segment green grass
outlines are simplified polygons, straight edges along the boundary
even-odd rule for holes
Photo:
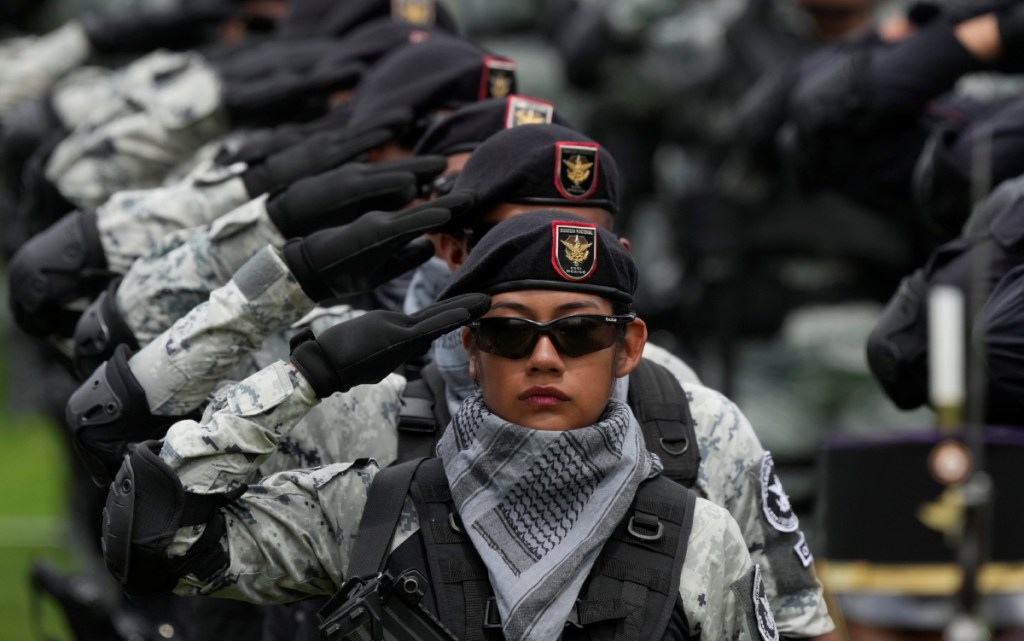
[[[64,473],[66,455],[55,428],[41,419],[29,416],[11,416],[0,410],[0,533],[0,641],[25,641],[38,638],[31,633],[28,573],[33,559],[42,558],[68,570],[79,563],[66,544]],[[49,636],[68,639],[60,617],[50,606],[44,609],[44,628]]]

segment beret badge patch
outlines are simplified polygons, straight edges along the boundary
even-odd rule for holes
[[[586,198],[594,192],[597,186],[599,145],[590,143],[557,142],[556,149],[555,185],[561,195],[570,200],[581,200]]]
[[[490,98],[505,98],[515,92],[516,86],[515,78],[516,64],[513,60],[494,57],[485,57],[483,64],[483,69],[479,92],[479,99],[484,100]]]
[[[569,281],[582,281],[592,276],[596,268],[596,260],[598,237],[596,225],[587,223],[553,221],[552,226],[552,264],[558,275]]]
[[[551,124],[554,113],[554,106],[549,102],[516,95],[512,95],[507,98],[506,115],[504,127],[506,129],[533,124]]]
[[[392,0],[391,5],[391,13],[393,18],[399,21],[418,26],[434,26],[436,18],[436,4],[435,0]]]

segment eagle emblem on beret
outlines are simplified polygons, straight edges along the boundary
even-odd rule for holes
[[[569,240],[560,240],[565,247],[566,255],[567,259],[575,265],[579,265],[589,257],[589,249],[593,244],[587,243],[577,234],[572,236]]]
[[[560,142],[556,144],[555,184],[560,194],[570,200],[582,200],[590,196],[595,190],[597,185],[599,152],[599,146],[595,143]]]
[[[392,0],[391,11],[392,17],[396,20],[418,26],[434,26],[436,18],[436,11],[435,0]]]
[[[554,107],[550,102],[518,95],[510,95],[506,101],[506,113],[504,125],[505,129],[534,124],[549,124],[553,121]]]
[[[505,98],[514,93],[516,89],[516,64],[513,60],[489,56],[484,59],[478,99],[483,100],[490,98]]]
[[[592,276],[597,266],[596,258],[598,237],[596,224],[579,222],[553,221],[552,226],[552,264],[557,274],[565,280],[574,281],[584,280]]]

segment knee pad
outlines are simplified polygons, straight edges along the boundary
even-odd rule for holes
[[[244,486],[228,494],[201,495],[185,492],[179,478],[157,454],[162,444],[158,441],[149,441],[140,444],[126,455],[110,488],[103,514],[101,546],[107,568],[128,594],[137,597],[150,597],[171,591],[183,576],[193,574],[206,581],[227,566],[229,558],[219,542],[225,531],[224,520],[218,510],[244,493]],[[185,555],[168,558],[166,551],[178,528],[204,524],[205,531]]]
[[[106,261],[100,241],[94,213],[72,212],[38,235],[28,240],[15,255],[10,265],[9,276],[10,300],[14,318],[23,331],[34,336],[44,337],[54,333],[70,337],[80,313],[68,305],[80,298],[93,299],[113,276],[106,268]]]
[[[93,372],[105,361],[112,358],[117,347],[122,344],[127,345],[133,352],[140,347],[132,331],[123,318],[116,304],[116,291],[122,279],[118,278],[107,287],[92,304],[87,307],[78,320],[73,337],[73,364],[76,375],[83,379]]]
[[[867,358],[870,369],[885,391],[895,404],[902,409],[913,409],[928,402],[928,373],[926,300],[927,284],[920,270],[902,281],[899,288],[884,310],[881,317],[869,336],[867,344]]]
[[[170,425],[182,417],[156,416],[151,414],[145,392],[131,371],[128,362],[130,351],[127,346],[120,346],[109,361],[102,364],[72,395],[65,408],[67,424],[72,433],[73,447],[96,484],[101,487],[107,487],[120,466],[128,444],[162,437]]]

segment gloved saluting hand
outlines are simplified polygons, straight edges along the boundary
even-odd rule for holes
[[[289,238],[307,235],[319,230],[349,223],[368,211],[397,209],[405,206],[419,195],[422,188],[444,170],[446,162],[442,156],[423,156],[376,164],[349,164],[318,175],[300,180],[267,201],[266,208],[271,219],[284,236]]]
[[[473,197],[460,193],[443,197],[406,210],[393,212],[375,211],[364,215],[351,224],[324,230],[289,242],[283,249],[284,259],[307,295],[314,301],[321,302],[335,298],[365,293],[423,263],[433,255],[433,245],[421,235],[439,230],[472,206]]]
[[[181,3],[177,6],[99,14],[86,14],[80,20],[92,49],[100,53],[145,53],[162,47],[177,49],[189,48],[210,39],[212,34],[209,28],[230,17],[237,12],[241,3],[236,0],[199,0]]]
[[[222,84],[221,91],[224,108],[235,125],[266,126],[280,123],[310,120],[326,113],[330,106],[328,98],[332,93],[353,88],[359,80],[365,67],[360,63],[346,63],[333,59],[331,55],[339,45],[329,39],[296,43],[289,42],[287,48],[282,48],[282,43],[272,42],[236,53],[226,59],[214,61],[213,65]]]
[[[482,316],[490,307],[490,297],[484,294],[473,293],[446,299],[409,316],[393,311],[375,310],[326,330],[314,339],[308,330],[294,338],[291,361],[304,375],[321,399],[337,392],[343,392],[357,385],[377,383],[408,360],[423,353],[435,339]]]
[[[342,127],[329,131],[313,131],[305,140],[256,161],[252,161],[242,177],[250,197],[255,197],[287,186],[299,179],[319,174],[339,165],[350,162],[371,149],[395,139],[399,131],[412,122],[412,110],[402,109],[390,112],[356,127]]]

